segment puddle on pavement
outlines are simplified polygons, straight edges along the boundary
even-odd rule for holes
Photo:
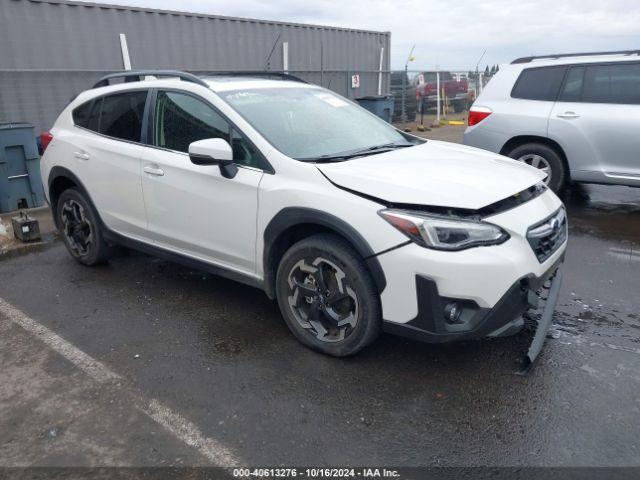
[[[630,244],[630,250],[637,245],[640,246],[640,188],[602,185],[578,185],[572,186],[568,193],[563,198],[568,210],[570,230],[571,234],[584,235],[610,240],[615,240]]]

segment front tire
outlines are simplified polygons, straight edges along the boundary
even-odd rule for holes
[[[71,188],[64,191],[57,200],[56,218],[62,238],[71,256],[80,263],[87,266],[97,265],[106,262],[111,254],[111,248],[105,241],[98,220],[98,216],[84,196],[76,188]]]
[[[552,148],[546,145],[538,143],[528,143],[517,147],[507,154],[509,157],[530,165],[543,171],[547,176],[544,181],[551,190],[558,194],[564,189],[567,179],[567,174],[564,162],[558,153]]]
[[[310,348],[329,355],[341,357],[355,354],[375,340],[381,332],[381,311],[378,292],[363,260],[348,243],[338,236],[329,234],[319,234],[304,239],[293,245],[284,255],[278,268],[276,280],[276,290],[279,307],[287,325],[297,339]]]

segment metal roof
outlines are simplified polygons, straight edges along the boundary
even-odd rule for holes
[[[291,22],[258,19],[243,17],[238,17],[191,12],[178,10],[168,10],[130,6],[84,1],[62,0],[22,0],[36,3],[63,4],[77,6],[82,6],[91,8],[112,9],[122,11],[131,11],[155,13],[178,16],[202,18],[220,19],[265,24],[272,25],[293,26],[297,27],[350,32],[368,33],[377,35],[381,34],[390,35],[390,31],[377,31],[371,30],[314,24]]]

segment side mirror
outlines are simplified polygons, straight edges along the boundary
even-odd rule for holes
[[[221,138],[212,138],[196,141],[191,143],[188,149],[191,162],[196,165],[218,165],[222,175],[226,178],[233,178],[237,174],[238,168],[233,162],[233,153],[231,145],[225,140]]]

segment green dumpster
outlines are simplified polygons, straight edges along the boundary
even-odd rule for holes
[[[382,95],[380,96],[368,96],[355,99],[358,104],[367,110],[386,121],[390,123],[392,117],[394,105],[394,100],[393,96],[389,96]]]
[[[37,144],[33,125],[26,123],[0,123],[0,212],[7,212],[23,208],[31,208],[43,205],[45,201],[39,166],[39,158]]]

